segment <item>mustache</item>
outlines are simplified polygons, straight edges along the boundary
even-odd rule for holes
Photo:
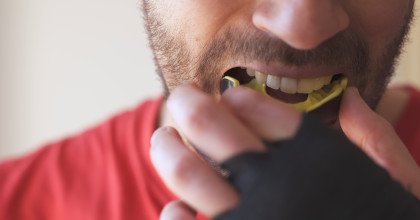
[[[245,62],[254,61],[258,61],[267,63],[278,62],[292,66],[316,65],[335,66],[340,66],[349,69],[353,72],[363,72],[363,69],[368,66],[369,56],[367,43],[360,37],[356,34],[347,30],[339,33],[313,49],[307,50],[299,50],[290,46],[278,38],[270,36],[264,32],[254,28],[248,28],[230,27],[208,45],[205,50],[206,51],[200,59],[201,66],[200,71],[215,69],[223,62],[230,59],[244,60]]]

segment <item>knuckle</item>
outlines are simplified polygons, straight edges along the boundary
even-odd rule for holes
[[[389,140],[389,134],[394,130],[391,124],[385,121],[383,121],[372,127],[369,131],[365,133],[361,143],[364,149],[375,158],[380,160],[382,166],[387,167],[392,167],[396,165],[395,157],[392,150],[389,148],[391,143],[387,143],[387,140]]]
[[[362,140],[361,144],[366,148],[373,150],[380,150],[377,148],[381,147],[379,143],[380,143],[384,136],[385,132],[387,129],[387,123],[386,123],[377,124],[371,127],[365,133],[362,138]]]
[[[189,215],[188,211],[183,209],[183,208],[179,201],[173,201],[166,205],[162,211],[160,217],[161,220],[182,220],[189,219],[190,216]]]
[[[186,117],[185,123],[189,130],[197,131],[199,132],[205,130],[207,126],[208,127],[210,120],[212,120],[215,116],[215,105],[210,102],[204,100],[196,103],[192,106]]]
[[[162,128],[158,128],[153,134],[150,141],[151,145],[151,148],[152,152],[157,150],[158,149],[162,149],[168,147],[168,143],[172,143],[178,134],[176,130],[174,128],[170,127],[160,127]]]
[[[398,161],[396,161],[396,159],[392,154],[388,153],[383,153],[381,156],[381,161],[382,165],[384,168],[388,168],[388,172],[393,170],[394,169],[390,169],[398,166]]]
[[[193,172],[195,160],[194,160],[193,156],[184,153],[180,155],[174,160],[169,172],[169,177],[172,181],[172,184],[178,189],[187,187],[187,186],[194,178]]]

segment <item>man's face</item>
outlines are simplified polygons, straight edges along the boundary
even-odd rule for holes
[[[162,78],[167,95],[178,85],[188,82],[194,83],[205,91],[218,97],[221,78],[230,70],[234,69],[239,78],[246,76],[246,72],[256,73],[261,82],[266,76],[270,95],[286,102],[295,102],[302,101],[310,91],[316,90],[323,83],[327,84],[333,75],[343,75],[348,78],[350,86],[356,86],[367,103],[373,108],[377,105],[392,74],[394,64],[409,27],[412,16],[414,0],[248,0],[143,0],[146,23],[159,74]]]

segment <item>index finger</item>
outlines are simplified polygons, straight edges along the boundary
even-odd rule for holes
[[[239,154],[245,152],[261,152],[266,150],[260,138],[249,129],[225,107],[208,95],[196,88],[190,85],[185,85],[177,88],[172,92],[167,102],[168,108],[179,128],[187,138],[191,142],[204,153],[216,161],[221,162]]]
[[[245,87],[240,87],[228,90],[222,95],[222,102],[234,111],[240,120],[250,128],[256,134],[263,139],[269,141],[277,141],[292,138],[298,130],[302,120],[302,113],[282,102],[270,97],[265,96],[250,89]]]

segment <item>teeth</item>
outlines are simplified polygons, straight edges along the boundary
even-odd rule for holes
[[[327,85],[331,83],[333,76],[334,75],[329,75],[331,76],[326,76],[324,79],[324,85]]]
[[[275,90],[280,90],[285,93],[292,94],[299,93],[308,94],[314,91],[322,88],[322,87],[331,83],[333,75],[326,76],[317,78],[305,79],[296,79],[285,77],[281,77],[270,75],[257,71],[250,69],[246,69],[247,74],[253,78],[255,75],[256,81],[260,84],[264,84],[268,87]]]
[[[257,71],[251,69],[247,69],[246,71],[249,76],[255,76],[255,72]]]
[[[297,79],[287,78],[288,77],[283,77],[281,81],[281,88],[280,88],[282,92],[290,94],[295,94],[297,91],[297,83],[298,83]]]
[[[281,85],[281,78],[275,76],[269,75],[268,75],[266,83],[267,86],[271,88],[276,90],[280,89]]]
[[[332,76],[325,76],[327,77],[323,77],[312,79],[300,79],[298,83],[298,93],[310,93],[321,88],[325,85],[331,84],[330,83],[332,79]]]
[[[266,83],[267,79],[267,74],[262,73],[257,71],[255,71],[255,76],[256,80],[259,84],[263,84]]]
[[[300,79],[298,83],[298,87],[297,92],[300,93],[310,93],[314,91],[314,84],[312,79]]]
[[[322,88],[325,84],[324,85],[325,80],[324,78],[326,77],[320,77],[322,78],[317,78],[313,79],[313,86],[314,90],[317,90]]]

